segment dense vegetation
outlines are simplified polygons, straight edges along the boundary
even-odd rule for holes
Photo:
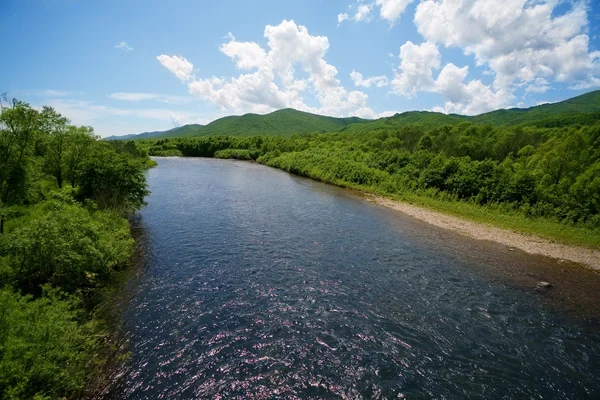
[[[568,125],[560,128],[514,127],[498,127],[463,122],[427,129],[420,125],[382,126],[370,131],[349,129],[339,133],[300,135],[289,138],[275,137],[226,137],[163,139],[147,143],[150,155],[175,155],[213,157],[253,160],[300,175],[339,185],[357,188],[369,192],[407,199],[461,214],[493,214],[501,220],[507,215],[518,218],[516,228],[528,230],[541,222],[545,227],[535,233],[593,246],[600,247],[600,121],[590,125]]]
[[[81,393],[89,376],[97,370],[102,359],[96,355],[102,351],[102,324],[91,316],[98,301],[100,289],[110,283],[113,272],[126,266],[131,258],[134,243],[126,217],[142,206],[147,193],[143,170],[151,163],[145,151],[135,142],[109,142],[98,140],[91,128],[71,126],[68,120],[49,107],[37,110],[22,102],[3,99],[0,115],[0,399],[49,399],[70,397]]]

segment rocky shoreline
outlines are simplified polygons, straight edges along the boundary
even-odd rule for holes
[[[562,244],[538,237],[523,234],[460,218],[414,205],[377,196],[367,194],[367,200],[375,203],[401,212],[440,228],[450,230],[475,239],[492,241],[533,254],[541,255],[561,260],[574,262],[591,268],[600,271],[600,250],[595,250],[582,247]]]

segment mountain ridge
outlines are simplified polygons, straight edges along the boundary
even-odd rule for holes
[[[506,126],[522,125],[544,127],[555,127],[573,124],[600,121],[600,90],[590,92],[559,102],[542,104],[527,108],[519,108],[501,109],[473,116],[425,111],[409,111],[382,118],[371,120],[355,117],[346,117],[342,118],[325,116],[287,108],[262,115],[252,113],[222,117],[205,125],[190,124],[164,131],[157,131],[119,136],[110,136],[105,139],[110,140],[153,139],[176,137],[205,136],[250,136],[265,135],[290,136],[295,134],[321,133],[351,130],[366,130],[399,125],[418,124],[430,128],[443,125],[454,125],[465,122]]]

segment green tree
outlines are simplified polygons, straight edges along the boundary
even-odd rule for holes
[[[45,106],[41,114],[41,130],[48,135],[47,147],[45,164],[48,172],[55,177],[58,187],[62,188],[67,165],[66,160],[69,146],[71,142],[69,135],[70,131],[68,127],[69,120],[58,113],[53,108]]]
[[[139,209],[145,204],[144,197],[149,193],[146,188],[146,182],[141,165],[125,154],[117,154],[107,145],[101,145],[96,148],[93,154],[82,162],[78,175],[79,185],[79,198],[84,199],[92,199],[100,209],[110,209],[117,210],[125,215]]]
[[[0,114],[0,203],[6,204],[17,202],[25,197],[29,159],[33,154],[36,137],[39,133],[40,123],[40,114],[26,103],[14,100],[10,106],[2,106]]]

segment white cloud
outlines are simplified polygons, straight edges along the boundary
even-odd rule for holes
[[[294,21],[284,20],[277,26],[266,25],[264,35],[267,40],[268,51],[253,42],[238,42],[231,34],[228,41],[220,46],[220,50],[235,61],[238,68],[249,71],[236,77],[224,78],[217,77],[190,79],[188,86],[190,93],[200,97],[230,112],[240,113],[249,112],[264,113],[287,107],[329,115],[347,115],[359,112],[363,115],[369,114],[367,104],[368,96],[360,91],[348,91],[342,86],[337,78],[337,69],[323,59],[329,47],[328,37],[310,35],[305,27],[297,25]],[[304,95],[313,95],[319,106],[310,106],[305,102]],[[177,70],[162,63],[177,76]],[[174,57],[161,56],[169,61]],[[306,77],[300,78],[297,73],[303,73]],[[191,73],[194,67],[190,64],[188,69]]]
[[[338,25],[345,20],[352,20],[356,22],[365,21],[371,21],[371,13],[374,7],[379,7],[380,17],[392,24],[399,18],[409,4],[410,4],[415,0],[377,0],[367,3],[359,2],[358,6],[349,6],[349,10],[356,9],[355,15],[351,17],[348,13],[342,13],[338,14]]]
[[[346,13],[339,13],[337,17],[338,25],[349,18],[349,15]]]
[[[461,48],[465,54],[474,56],[478,66],[488,65],[495,75],[494,87],[509,90],[533,83],[539,78],[578,85],[594,84],[600,72],[599,56],[597,52],[590,53],[587,31],[589,24],[587,16],[588,2],[583,0],[567,3],[556,0],[506,0],[501,2],[494,0],[424,0],[417,6],[414,21],[420,34],[428,41],[448,47],[453,46]],[[571,7],[565,12],[557,15],[557,6],[567,4]]]
[[[413,96],[419,91],[431,91],[434,87],[433,70],[440,69],[441,55],[436,45],[426,42],[419,45],[414,45],[410,40],[400,47],[400,67],[391,83],[395,93],[403,95],[409,98]]]
[[[93,102],[69,99],[52,99],[43,103],[52,106],[59,112],[67,117],[76,125],[93,125],[101,136],[106,136],[114,134],[137,133],[149,130],[157,130],[166,129],[173,126],[176,122],[180,125],[194,123],[207,123],[204,119],[199,119],[196,111],[187,111],[158,108],[141,108],[129,109],[100,105]],[[115,121],[121,121],[121,126],[116,125]],[[132,118],[137,121],[132,124]],[[147,123],[144,121],[152,121]]]
[[[525,89],[526,94],[527,93],[546,93],[549,89],[550,91],[550,85],[548,81],[546,79],[537,77],[539,78],[534,78],[534,81],[527,85]]]
[[[267,54],[259,45],[253,42],[240,42],[236,41],[234,36],[230,33],[229,33],[228,37],[230,41],[221,45],[219,50],[231,58],[236,60],[237,67],[241,69],[252,69],[265,64]]]
[[[357,9],[356,13],[352,19],[357,22],[365,20],[369,20],[370,14],[373,7],[373,5],[371,4],[360,4]]]
[[[386,86],[389,84],[388,78],[384,75],[371,77],[365,79],[362,74],[353,70],[350,74],[350,77],[356,86],[359,86],[368,88],[374,85],[379,88]]]
[[[134,50],[133,48],[129,47],[127,43],[123,41],[114,46],[116,47],[115,48],[124,50],[125,51],[130,51]]]
[[[376,0],[375,4],[380,7],[380,17],[386,20],[390,23],[394,23],[401,15],[405,11],[406,7],[415,0]]]
[[[434,107],[435,112],[456,113],[471,115],[489,111],[507,106],[514,98],[511,93],[503,89],[495,89],[485,85],[479,80],[466,81],[469,71],[468,65],[460,68],[452,63],[445,64],[435,79],[433,73],[441,68],[441,55],[436,45],[426,42],[417,45],[409,41],[400,47],[400,67],[391,83],[395,93],[411,98],[419,92],[441,93],[446,99],[444,107]]]
[[[169,115],[169,118],[174,127],[179,127],[183,125],[184,125],[184,123],[181,117],[171,112]]]
[[[514,100],[514,96],[509,92],[503,89],[499,89],[495,90],[478,80],[472,80],[466,83],[464,82],[468,74],[469,69],[467,66],[460,68],[456,66],[452,63],[448,63],[440,72],[434,86],[433,91],[440,93],[447,99],[443,109],[439,107],[435,110],[447,113],[456,113],[466,115],[474,115],[506,107]]]
[[[112,98],[119,100],[136,102],[142,100],[147,100],[156,99],[161,95],[153,93],[133,93],[119,92],[108,95]]]
[[[173,73],[182,81],[187,81],[193,79],[193,65],[186,59],[182,57],[174,56],[161,55],[156,58],[166,68]]]
[[[81,94],[81,92],[76,92],[78,93],[68,91],[56,90],[50,89],[45,90],[28,90],[17,92],[26,96],[45,97],[64,97],[76,95]]]
[[[174,104],[179,104],[188,103],[194,101],[194,98],[190,96],[182,96],[166,95],[155,93],[133,92],[117,92],[109,95],[109,97],[116,100],[133,102],[137,102],[147,100],[154,100],[165,103]]]

